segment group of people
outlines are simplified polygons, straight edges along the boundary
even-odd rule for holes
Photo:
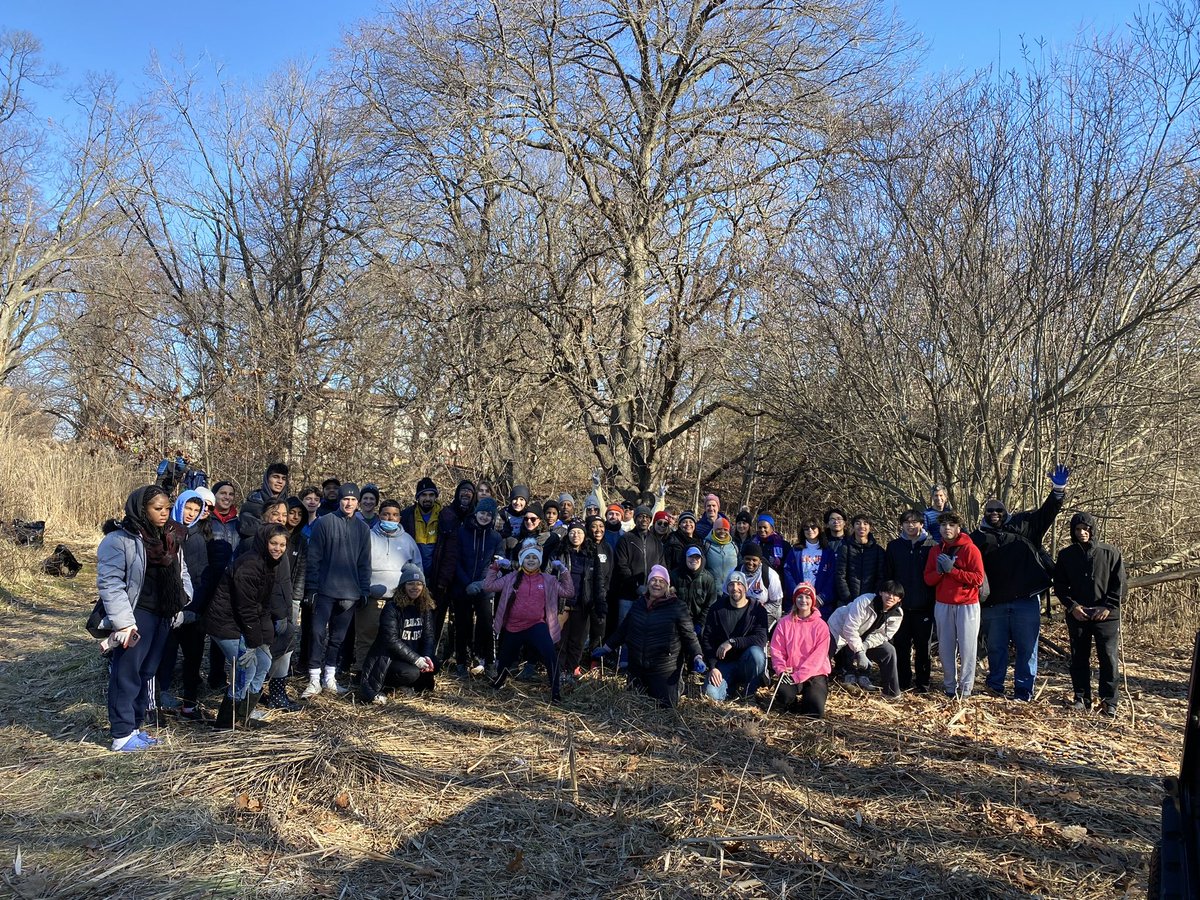
[[[932,488],[929,508],[904,511],[896,538],[880,544],[873,517],[832,508],[801,522],[796,542],[781,535],[770,512],[725,514],[719,496],[707,494],[700,514],[667,510],[665,486],[645,504],[605,503],[598,472],[581,506],[567,492],[538,503],[524,485],[513,486],[502,508],[487,482],[462,480],[446,500],[431,477],[418,481],[411,504],[383,498],[377,487],[331,479],[291,495],[288,465],[276,462],[240,505],[229,481],[171,493],[152,484],[130,493],[122,519],[109,522],[98,552],[98,586],[110,633],[109,708],[113,750],[141,750],[158,742],[144,727],[163,708],[219,728],[264,726],[265,707],[290,712],[301,708],[286,690],[289,674],[305,678],[300,700],[349,692],[348,676],[366,703],[384,704],[389,687],[428,691],[452,656],[458,678],[487,677],[497,689],[512,675],[533,679],[544,668],[552,702],[588,671],[607,665],[664,705],[677,704],[686,673],[695,672],[712,701],[752,701],[763,684],[771,686],[770,708],[824,716],[830,681],[891,697],[930,690],[935,633],[945,694],[964,700],[974,690],[977,645],[987,647],[987,692],[1004,696],[1011,662],[1013,698],[1028,701],[1033,696],[1042,597],[1051,587],[1067,611],[1075,707],[1092,708],[1090,646],[1097,646],[1101,710],[1112,715],[1117,705],[1117,641],[1125,578],[1120,552],[1099,540],[1095,519],[1083,511],[1071,519],[1071,542],[1052,560],[1042,542],[1064,503],[1069,471],[1056,467],[1047,500],[1035,511],[1011,513],[995,497],[985,501],[981,523],[970,533],[941,484]],[[199,701],[205,646],[210,656],[209,684],[224,687],[220,709],[210,722]]]

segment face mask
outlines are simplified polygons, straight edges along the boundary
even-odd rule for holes
[[[398,531],[400,523],[396,522],[382,520],[378,522],[378,526],[383,533],[391,534]]]

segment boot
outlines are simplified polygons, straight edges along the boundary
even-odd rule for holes
[[[271,702],[271,707],[284,712],[294,712],[302,709],[301,705],[291,701],[287,694],[285,678],[274,678],[269,681],[269,698]]]
[[[301,695],[301,699],[309,699],[321,694],[321,669],[317,668],[310,668],[308,671],[309,681]]]
[[[267,727],[268,723],[265,719],[260,717],[256,718],[254,714],[261,694],[249,692],[243,706],[245,717],[244,719],[239,719],[239,724],[243,723],[249,729],[259,729]]]
[[[234,706],[234,702],[227,692],[222,696],[222,701],[216,718],[212,723],[212,727],[218,729],[227,730],[233,728]]]

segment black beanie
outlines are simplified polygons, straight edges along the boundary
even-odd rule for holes
[[[416,483],[415,497],[427,491],[432,491],[437,496],[439,492],[435,482],[429,477],[424,477]]]

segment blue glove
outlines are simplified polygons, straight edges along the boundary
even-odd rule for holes
[[[612,650],[606,646],[603,645],[592,651],[591,656],[594,659],[599,659],[613,652]]]
[[[1050,477],[1055,491],[1061,491],[1065,489],[1070,473],[1070,469],[1066,466],[1061,464],[1056,466]]]
[[[954,557],[944,553],[937,556],[937,568],[943,575],[948,573],[954,568]]]
[[[694,659],[693,670],[696,674],[702,675],[706,673],[708,668],[701,657],[697,657]]]

